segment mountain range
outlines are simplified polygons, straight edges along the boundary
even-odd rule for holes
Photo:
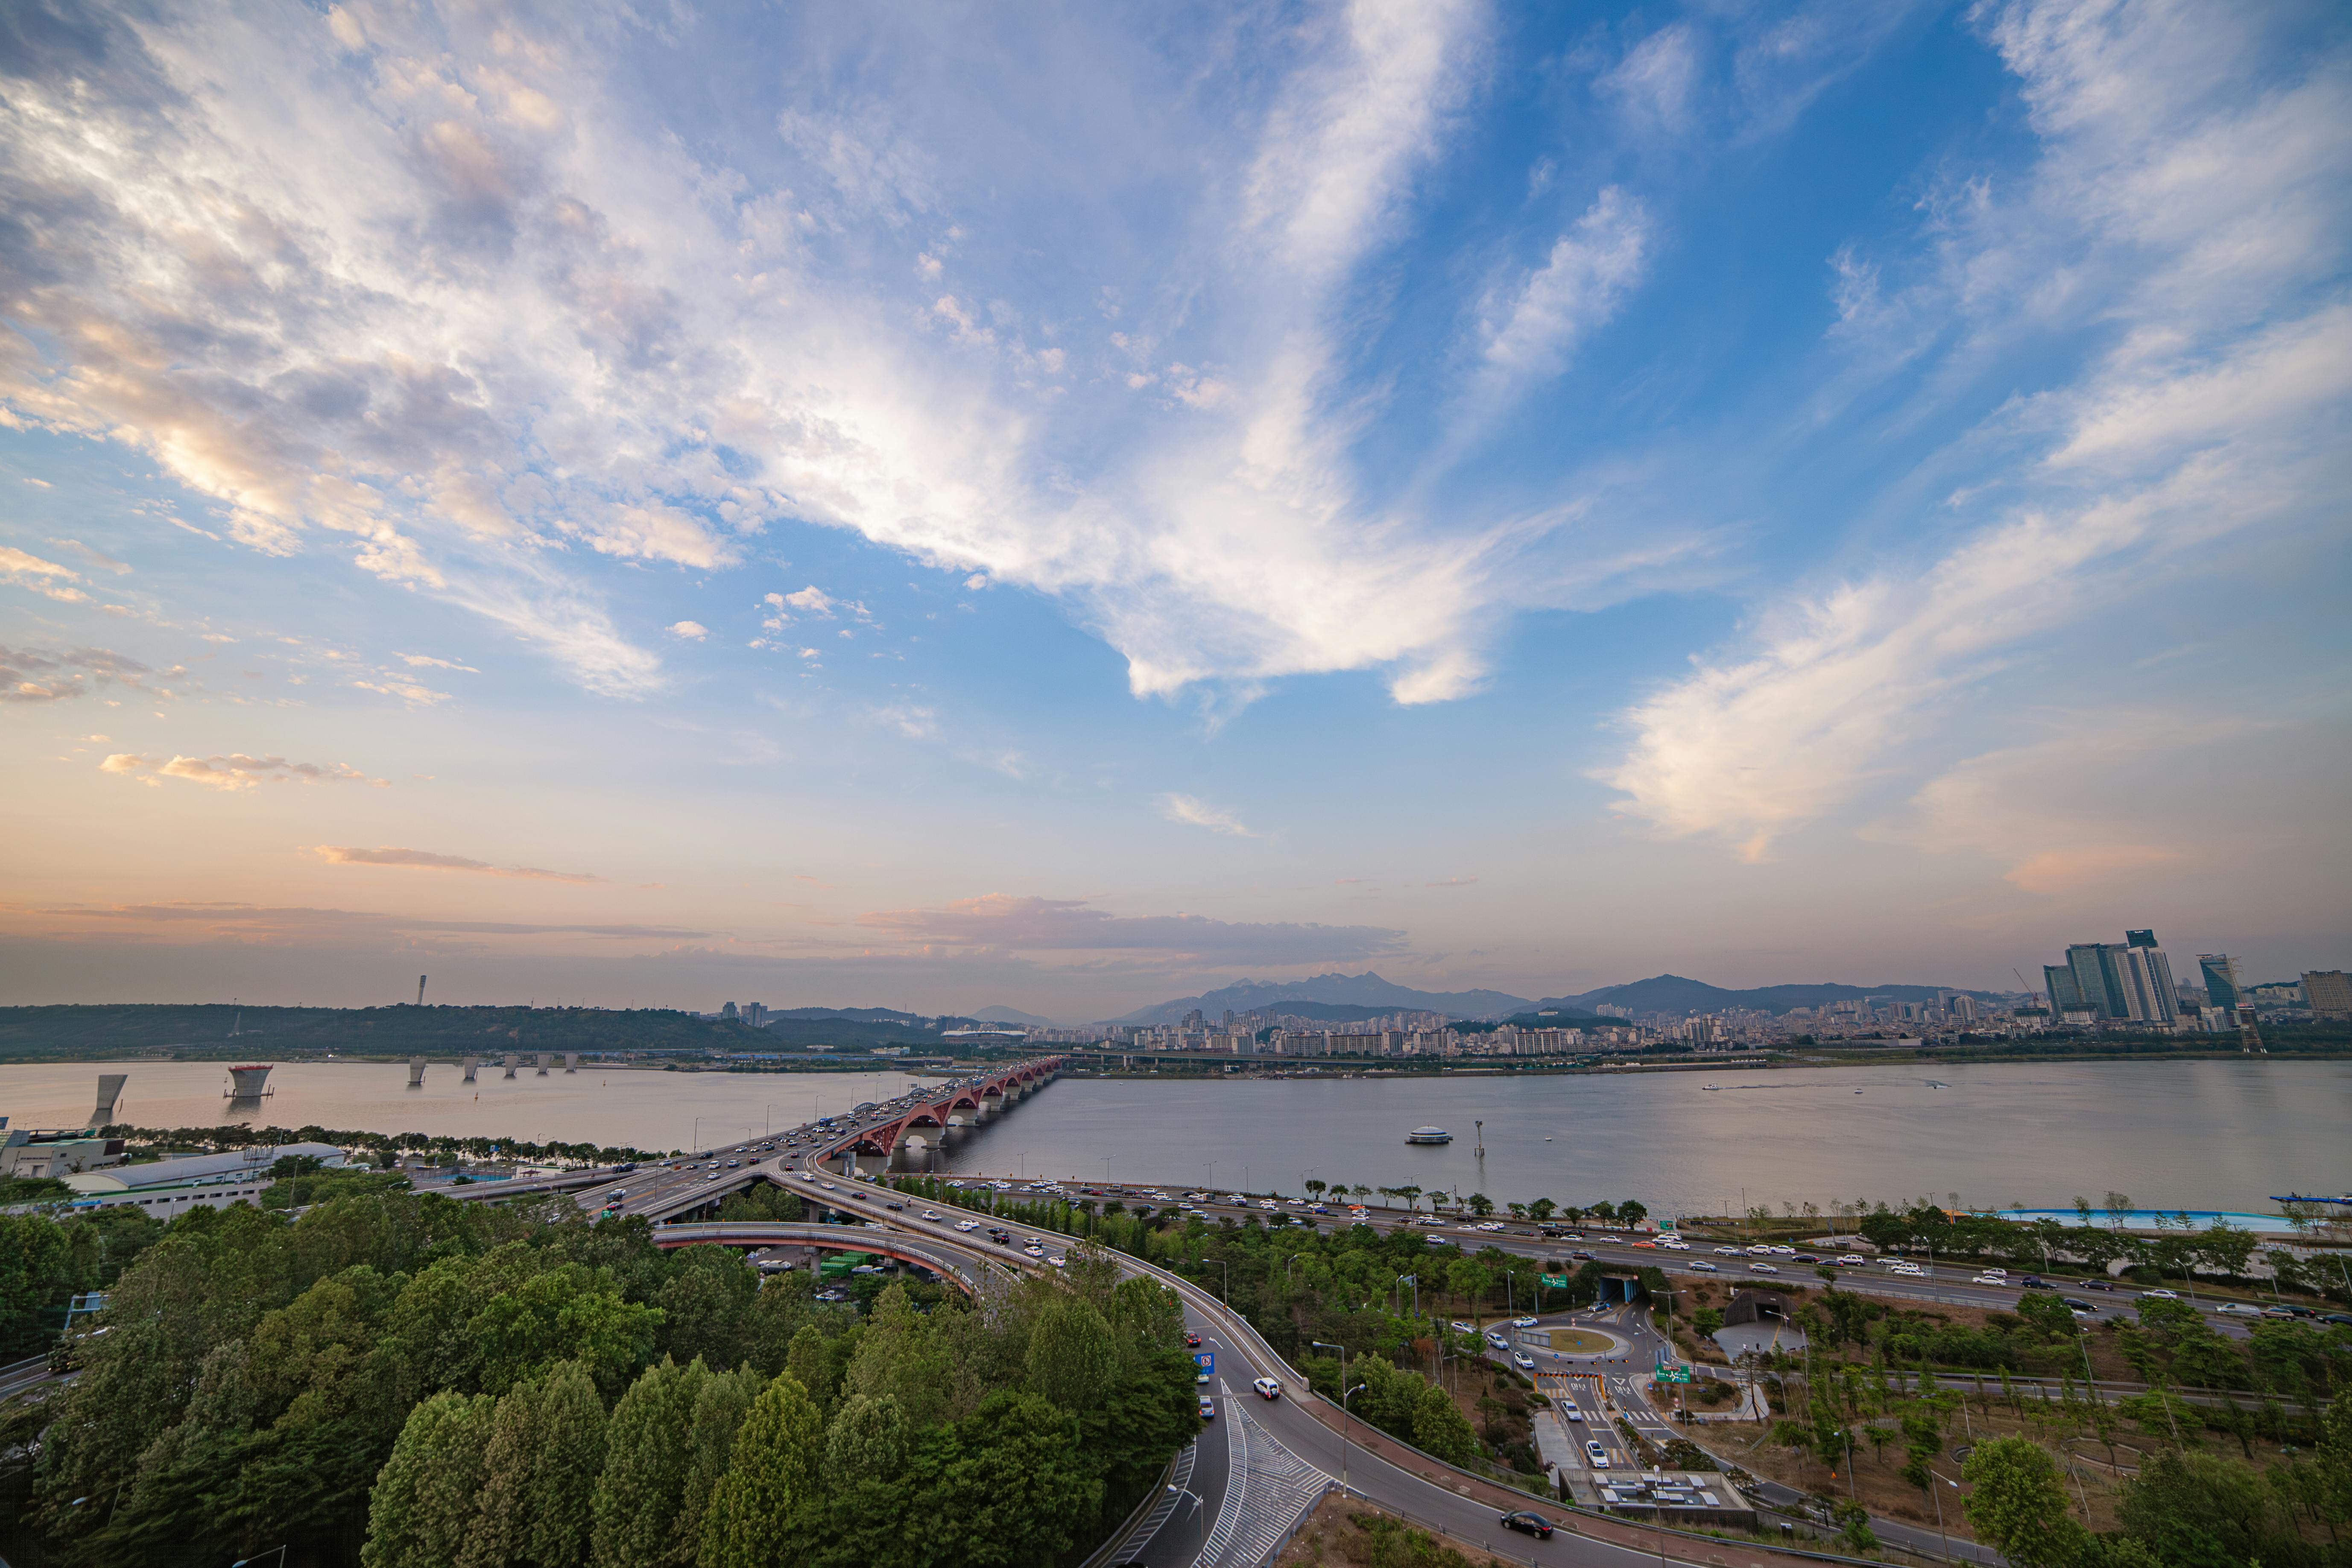
[[[1298,1002],[1349,1005],[1366,1009],[1360,1018],[1400,1010],[1434,1012],[1455,1017],[1480,1017],[1507,1015],[1534,1005],[1528,999],[1489,990],[1434,994],[1396,984],[1371,972],[1351,976],[1335,972],[1298,981],[1266,983],[1246,980],[1195,996],[1181,998],[1139,1009],[1111,1021],[1118,1024],[1151,1025],[1180,1023],[1184,1014],[1196,1008],[1213,1021],[1229,1008],[1238,1014],[1265,1009],[1276,1004]]]
[[[1534,1008],[1591,1013],[1602,1005],[1612,1005],[1638,1014],[1653,1012],[1681,1013],[1750,1009],[1781,1015],[1797,1006],[1819,1007],[1833,1002],[1868,997],[1906,1002],[1934,1002],[1942,995],[1963,988],[1894,983],[1865,987],[1832,983],[1784,984],[1746,989],[1726,989],[1681,976],[1664,974],[1648,979],[1604,987],[1579,994],[1542,999]],[[1999,1000],[1999,993],[1966,990],[1965,994],[1987,1001]]]

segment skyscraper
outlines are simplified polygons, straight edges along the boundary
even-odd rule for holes
[[[2053,1011],[2062,1006],[2057,988],[2063,984],[2072,986],[2074,1005],[2093,1007],[2102,1019],[2144,1022],[2169,1026],[2179,1020],[2179,1002],[2167,957],[2151,931],[2133,931],[2124,944],[2087,943],[2069,945],[2064,970],[2045,965],[2045,979],[2053,987]]]
[[[2224,953],[2199,954],[2199,961],[2211,1006],[2221,1008],[2234,1008],[2241,1005],[2241,988],[2234,959]]]

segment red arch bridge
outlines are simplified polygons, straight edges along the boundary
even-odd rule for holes
[[[907,1143],[936,1148],[951,1127],[975,1127],[992,1121],[1011,1106],[1053,1080],[1066,1059],[1056,1055],[1013,1065],[985,1077],[961,1079],[914,1104],[893,1121],[872,1124],[826,1148],[820,1158],[829,1158],[845,1152],[887,1158]]]

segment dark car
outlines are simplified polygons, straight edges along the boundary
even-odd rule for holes
[[[2102,1280],[2084,1280],[2083,1284],[2084,1289],[2114,1293],[2118,1288],[2115,1284]]]
[[[1539,1539],[1549,1539],[1553,1532],[1554,1527],[1547,1518],[1534,1511],[1518,1511],[1501,1515],[1498,1522],[1506,1528],[1528,1533]]]
[[[2028,1289],[2053,1289],[2057,1288],[2035,1275],[2025,1275],[2021,1280],[2021,1288]]]
[[[1186,1348],[1198,1349],[1202,1344],[1202,1338],[1197,1331],[1187,1331],[1182,1337]]]
[[[2352,1326],[2352,1314],[2336,1313],[2326,1315],[2321,1321],[2330,1324],[2344,1326]]]
[[[616,1173],[633,1173],[638,1168],[635,1162],[626,1162],[614,1167]]]
[[[1589,1261],[1594,1260],[1594,1255],[1589,1251],[1580,1249],[1572,1251],[1569,1255],[1571,1260]]]
[[[903,1211],[906,1205],[901,1202],[892,1201],[886,1204],[886,1208],[892,1211]]]
[[[1807,1253],[1800,1253],[1793,1257],[1792,1261],[1801,1264],[1818,1264],[1821,1260],[1817,1255]]]

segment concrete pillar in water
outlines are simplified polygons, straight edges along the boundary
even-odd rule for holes
[[[536,1059],[536,1076],[548,1076],[551,1057],[549,1053],[538,1053]]]
[[[466,1083],[477,1083],[477,1074],[479,1064],[479,1058],[475,1057],[465,1058],[462,1081]]]
[[[510,1054],[503,1058],[504,1079],[511,1079],[516,1077],[520,1059],[518,1056]]]
[[[408,1066],[409,1076],[408,1088],[416,1089],[422,1086],[426,1063],[423,1058],[411,1058]]]
[[[227,1094],[236,1099],[257,1099],[268,1093],[267,1081],[271,1067],[268,1065],[235,1067],[229,1068],[232,1083]]]
[[[128,1074],[105,1074],[99,1078],[95,1106],[88,1125],[92,1129],[110,1124],[114,1120],[117,1102]]]
[[[565,1053],[564,1058],[564,1072],[569,1073],[575,1073],[577,1069],[578,1053]]]

